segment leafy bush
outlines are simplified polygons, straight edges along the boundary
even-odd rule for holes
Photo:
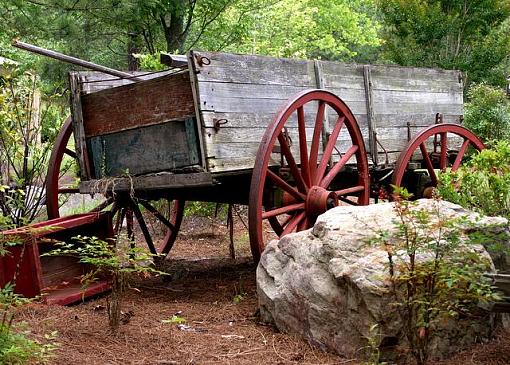
[[[465,104],[464,126],[470,129],[486,143],[490,143],[495,140],[510,139],[510,103],[503,90],[486,84],[479,84],[471,87],[468,92],[469,102]]]
[[[62,120],[61,108],[48,99],[40,95],[38,79],[32,75],[14,69],[13,73],[0,76],[0,171],[1,175],[0,188],[0,208],[2,215],[8,218],[12,224],[18,227],[29,223],[41,213],[45,197],[44,184],[48,161],[53,142],[58,130],[57,123]]]
[[[376,236],[371,238],[371,243],[379,245],[387,252],[390,289],[403,324],[403,332],[407,339],[411,354],[419,365],[426,364],[429,357],[429,347],[431,334],[440,327],[444,320],[449,318],[470,315],[477,310],[477,303],[500,299],[492,290],[489,282],[483,278],[483,273],[490,269],[491,263],[474,249],[469,247],[471,243],[479,242],[462,239],[459,226],[469,224],[465,220],[448,218],[443,215],[438,204],[430,211],[417,207],[417,202],[396,198],[395,207],[397,218],[395,222],[396,232],[385,230],[378,232]],[[399,190],[402,197],[407,199],[410,195],[404,190]]]
[[[186,208],[184,212],[184,216],[187,217],[196,216],[212,218],[215,217],[224,218],[226,215],[226,208],[225,210],[226,205],[224,205],[212,202],[192,201],[186,202]]]
[[[446,200],[460,205],[466,208],[491,216],[502,216],[510,219],[510,142],[506,141],[498,141],[492,149],[487,149],[474,156],[468,163],[462,166],[455,172],[447,172],[439,174],[439,180],[438,191],[440,196]]]

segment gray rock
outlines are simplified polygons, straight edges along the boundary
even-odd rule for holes
[[[348,357],[360,357],[367,352],[367,338],[375,338],[383,356],[390,359],[395,356],[395,346],[406,346],[402,322],[395,306],[388,277],[387,253],[379,246],[366,244],[381,229],[391,231],[395,229],[394,221],[397,217],[392,202],[361,207],[344,206],[333,209],[320,216],[312,229],[289,235],[269,243],[264,251],[257,269],[257,287],[262,320],[273,324],[281,331],[300,335],[308,339],[312,344]],[[434,358],[443,358],[461,347],[490,336],[494,320],[492,314],[484,313],[482,317],[465,320],[446,320],[434,334],[431,347]],[[440,209],[441,216],[448,217],[465,216],[467,221],[462,228],[466,233],[480,231],[497,233],[498,239],[508,244],[509,236],[507,219],[483,217],[450,203],[424,199],[417,202],[419,209]],[[468,249],[489,257],[483,245],[469,245]],[[503,267],[507,264],[503,257],[498,257]],[[373,324],[377,324],[377,335],[373,330]],[[428,259],[425,254],[420,260]]]

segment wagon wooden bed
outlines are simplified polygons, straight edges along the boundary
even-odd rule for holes
[[[341,203],[363,205],[390,189],[390,184],[404,185],[419,198],[431,186],[437,184],[436,169],[459,168],[468,148],[483,149],[482,141],[460,125],[463,111],[462,76],[457,71],[286,59],[193,51],[188,54],[186,66],[159,73],[138,75],[143,81],[135,82],[95,72],[74,72],[70,74],[72,117],[63,125],[52,154],[47,186],[48,218],[59,217],[59,195],[72,192],[105,194],[106,200],[96,210],[112,210],[118,230],[126,219],[128,234],[132,236],[132,221],[137,223],[152,253],[168,254],[177,236],[186,200],[249,204],[250,243],[253,256],[257,261],[265,245],[265,227],[271,227],[278,236],[311,227],[318,215]],[[67,188],[58,180],[64,155],[78,160],[80,180],[79,189]],[[139,207],[149,212],[166,227],[166,236],[156,243]],[[70,136],[74,135],[74,150],[69,149]]]

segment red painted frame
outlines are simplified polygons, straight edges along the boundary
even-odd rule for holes
[[[70,239],[78,235],[89,236],[93,235],[103,239],[114,237],[111,214],[103,212],[95,212],[54,219],[11,230],[1,232],[0,236],[3,242],[15,241],[23,243],[7,248],[10,254],[0,258],[0,287],[4,286],[16,277],[15,292],[29,298],[40,296],[45,303],[65,305],[78,302],[86,298],[109,290],[110,286],[106,279],[93,283],[84,289],[74,276],[65,279],[66,285],[59,285],[55,288],[45,287],[45,275],[51,274],[51,268],[45,266],[44,260],[40,256],[40,251],[51,249],[47,247],[48,243],[42,243],[43,239],[54,239],[61,240]],[[86,269],[80,264],[76,263],[78,270]]]

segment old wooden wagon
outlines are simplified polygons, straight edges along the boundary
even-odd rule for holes
[[[418,197],[437,183],[436,171],[459,167],[469,148],[482,149],[483,145],[477,137],[461,126],[463,109],[462,75],[456,71],[376,65],[364,65],[191,51],[183,66],[163,72],[136,76],[141,80],[120,79],[97,72],[74,72],[70,74],[72,116],[64,124],[53,151],[47,189],[49,218],[59,217],[59,196],[66,193],[103,194],[106,200],[95,210],[111,210],[117,231],[126,220],[128,234],[133,235],[133,221],[137,223],[151,251],[168,254],[176,238],[186,200],[249,204],[249,229],[252,254],[258,260],[272,229],[277,236],[311,227],[318,215],[339,204],[363,205],[390,189],[390,184],[404,185]],[[78,160],[80,180],[78,189],[64,185],[59,177],[66,154]],[[151,229],[147,219],[159,221],[166,231],[162,240]]]

